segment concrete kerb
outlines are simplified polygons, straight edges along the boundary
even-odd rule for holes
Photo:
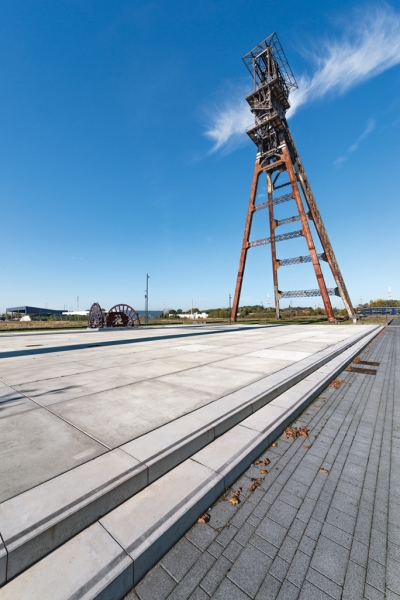
[[[329,371],[323,367],[319,373],[312,375],[308,392],[304,381],[300,385],[303,390],[290,390],[224,435],[146,488],[101,519],[100,523],[110,535],[110,539],[119,543],[133,562],[133,586],[137,583],[140,579],[185,532],[202,512],[216,500],[253,461],[321,391],[368,343],[379,332],[375,331],[357,343],[339,358],[332,361]],[[70,555],[72,546],[79,537],[83,544],[90,527],[5,586],[0,592],[0,597],[8,598],[23,597],[28,584],[27,574],[32,573],[33,578],[28,579],[30,592],[38,570],[46,580],[61,555]],[[120,598],[132,587],[130,574],[132,566],[129,561],[123,571],[117,572],[119,595],[110,595],[91,591],[87,594],[74,593],[73,598]],[[60,592],[50,598],[70,598],[75,575],[71,571],[71,576],[66,575],[66,583],[58,586]],[[86,565],[91,580],[98,580],[98,574],[93,575],[93,565]],[[276,405],[287,404],[288,396],[292,397],[292,408]],[[240,428],[240,438],[245,442],[238,450],[238,436]],[[113,586],[108,577],[107,586]],[[8,595],[13,589],[17,595]],[[121,589],[121,580],[125,583]]]
[[[378,326],[368,336],[364,330],[355,339],[337,344],[328,351],[323,352],[312,368],[310,359],[303,360],[300,368],[298,363],[284,370],[287,376],[279,381],[279,374],[266,378],[162,427],[115,450],[7,501],[0,505],[0,530],[8,552],[7,581],[12,578],[138,492],[212,442],[227,431],[267,404],[272,407],[278,395],[281,399],[286,390],[300,381],[330,360],[342,364],[343,352],[351,353],[351,358],[360,351],[359,346],[364,346],[382,329]],[[264,441],[258,440],[250,455],[262,453],[258,446]],[[239,458],[235,472],[239,471],[246,462],[246,458]],[[234,481],[237,476],[232,472],[231,477],[227,472],[224,476]],[[182,439],[182,430],[193,432]],[[294,417],[288,415],[281,429]],[[266,379],[269,383],[269,390],[265,390]],[[312,400],[319,392],[314,390]],[[44,502],[51,497],[54,502]],[[159,451],[153,452],[158,445]],[[232,410],[232,402],[236,405]],[[197,425],[202,421],[204,425]]]

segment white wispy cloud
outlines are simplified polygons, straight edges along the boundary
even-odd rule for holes
[[[369,119],[363,132],[358,138],[355,143],[352,144],[347,150],[345,155],[339,157],[334,161],[334,165],[338,166],[344,162],[349,158],[349,155],[357,150],[360,144],[375,128],[376,123],[374,119]]]
[[[290,97],[291,107],[287,115],[290,119],[301,106],[333,93],[342,94],[365,81],[400,63],[400,14],[387,4],[383,3],[377,6],[371,6],[354,12],[347,17],[350,25],[336,38],[320,43],[318,53],[309,54],[316,68],[313,75],[301,75],[298,79],[299,88]],[[243,141],[246,127],[251,124],[253,119],[248,106],[240,95],[212,113],[209,126],[205,134],[214,142],[211,153],[223,148],[231,150]]]

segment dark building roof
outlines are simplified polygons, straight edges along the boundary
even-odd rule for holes
[[[64,310],[58,310],[28,306],[21,306],[8,308],[6,310],[7,313],[16,313],[14,312],[23,313],[29,315],[34,315],[38,314],[45,315],[61,315]]]

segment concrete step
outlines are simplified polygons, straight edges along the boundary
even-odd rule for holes
[[[0,599],[29,597],[54,600],[70,598],[120,598],[140,580],[143,576],[203,513],[304,409],[361,351],[382,328],[377,328],[331,358],[286,390],[261,404],[254,400],[251,412],[235,424],[229,411],[227,420],[231,425],[199,450],[192,444],[190,458],[185,457],[162,475],[115,508],[110,509],[112,494],[103,494],[98,490],[98,502],[91,501],[88,509],[83,498],[79,507],[64,504],[62,508],[64,519],[54,514],[52,527],[49,520],[41,519],[39,497],[46,506],[49,502],[43,488],[35,503],[37,515],[27,502],[21,504],[21,494],[18,514],[16,504],[8,506],[8,513],[2,512],[1,523],[6,525],[6,534],[1,530],[5,546],[0,564],[4,577],[10,579],[40,557],[40,553],[51,545],[52,535],[58,546],[63,540],[62,533],[68,535],[79,526],[79,533],[4,586],[0,591]],[[126,475],[124,485],[135,487],[149,470],[145,463],[137,461],[132,467],[132,476]],[[65,499],[70,498],[75,489],[64,487]],[[125,450],[119,449],[120,470]],[[103,515],[94,517],[96,505]],[[123,485],[116,485],[120,499]],[[92,482],[98,483],[98,474],[93,474]],[[58,500],[63,499],[59,491]],[[92,521],[88,524],[89,514]]]

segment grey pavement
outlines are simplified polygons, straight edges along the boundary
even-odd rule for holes
[[[400,485],[398,477],[400,462],[400,327],[397,319],[361,353],[361,360],[380,362],[375,376],[345,371],[337,378],[343,381],[338,388],[328,387],[304,412],[294,424],[309,427],[309,438],[278,439],[276,447],[271,447],[261,456],[270,460],[266,475],[260,475],[259,467],[252,465],[209,511],[211,518],[208,524],[196,524],[162,559],[125,598],[145,600],[184,599],[205,600],[209,598],[234,600],[313,599],[400,599]],[[239,505],[233,506],[227,501],[232,491],[242,488]],[[252,493],[248,491],[253,478],[262,477],[261,485]]]
[[[227,325],[218,327],[182,327],[127,331],[8,334],[0,337],[0,439],[0,503],[62,474],[141,436],[247,386],[311,357],[316,357],[327,348],[358,334],[367,327],[317,325],[305,326],[294,325],[273,327],[255,326],[240,327]],[[7,351],[22,352],[17,356],[7,356]]]

